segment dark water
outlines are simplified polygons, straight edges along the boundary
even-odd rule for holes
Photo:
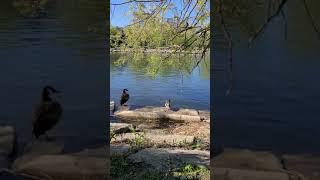
[[[62,120],[51,133],[58,136],[74,137],[74,143],[87,141],[94,143],[102,140],[105,133],[105,81],[106,65],[104,28],[105,6],[103,1],[95,0],[77,0],[67,1],[61,0],[55,1],[48,10],[48,15],[40,18],[26,18],[21,16],[18,9],[13,8],[11,0],[6,0],[0,2],[0,65],[1,69],[0,76],[1,87],[0,94],[0,123],[14,125],[19,136],[17,141],[25,141],[31,137],[31,121],[33,106],[38,103],[42,86],[49,84],[62,91],[61,103],[64,108],[64,114]]]
[[[156,73],[149,73],[150,70],[159,66],[159,60],[161,55],[157,54],[135,57],[131,54],[125,54],[113,53],[111,56],[111,72],[110,97],[118,106],[122,90],[125,88],[129,90],[130,98],[128,102],[128,105],[139,107],[144,106],[164,106],[164,104],[167,99],[171,99],[173,108],[191,108],[209,110],[210,108],[210,62],[208,57],[201,61],[198,67],[192,69],[199,58],[192,55],[180,56],[180,60],[177,54],[167,60],[173,62],[170,64],[162,64],[161,69]],[[118,62],[124,62],[119,64]]]
[[[284,26],[281,16],[275,19],[268,27],[263,35],[259,37],[250,49],[247,45],[248,38],[239,29],[239,24],[230,27],[235,38],[241,42],[236,41],[234,49],[234,86],[231,95],[225,96],[228,85],[225,60],[226,56],[226,50],[223,46],[221,32],[217,41],[217,53],[215,54],[214,93],[216,117],[214,131],[214,136],[219,144],[228,147],[242,147],[271,150],[281,152],[320,153],[320,143],[318,137],[320,137],[320,85],[319,81],[320,73],[320,41],[312,28],[300,1],[290,1],[286,9],[288,26],[288,39],[284,39]],[[310,3],[311,7],[319,7],[319,1]],[[315,17],[319,17],[318,11],[312,11]],[[320,19],[316,18],[319,27]]]

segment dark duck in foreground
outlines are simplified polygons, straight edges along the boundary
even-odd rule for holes
[[[120,103],[121,106],[125,104],[129,99],[129,94],[127,92],[128,90],[127,89],[123,89],[123,92],[121,96]]]
[[[54,127],[59,121],[62,115],[63,110],[62,109],[61,105],[57,101],[52,98],[52,95],[59,93],[60,92],[50,86],[47,86],[43,88],[42,94],[42,98],[40,103],[36,108],[34,113],[33,126],[33,135],[37,138],[42,135],[47,133],[46,132]],[[47,135],[46,134],[47,139],[49,139]]]

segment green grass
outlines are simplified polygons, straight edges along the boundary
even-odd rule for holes
[[[168,171],[169,172],[162,172],[150,169],[149,165],[139,164],[134,164],[130,163],[127,159],[128,155],[123,156],[121,155],[111,155],[111,161],[110,174],[112,179],[131,180],[188,180],[200,180],[209,179],[210,171],[206,167],[198,165],[189,164],[185,164],[180,168]],[[208,178],[203,178],[205,176]]]
[[[210,172],[206,167],[199,165],[195,165],[187,163],[188,164],[186,164],[180,168],[172,172],[173,176],[178,178],[179,179],[184,180],[188,180],[190,179],[195,180],[210,179]],[[203,178],[206,177],[208,178]]]

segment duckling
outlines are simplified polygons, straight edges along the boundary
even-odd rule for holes
[[[127,89],[123,89],[123,92],[121,96],[120,103],[121,106],[125,104],[129,99],[129,94],[127,92],[128,90]]]
[[[171,108],[171,100],[169,99],[170,100],[166,100],[165,105],[164,105],[166,109],[166,111],[170,110]]]
[[[33,126],[33,134],[37,139],[42,135],[47,133],[45,132],[53,128],[59,121],[62,115],[63,110],[61,105],[60,104],[60,103],[53,99],[52,99],[51,95],[58,93],[60,92],[58,91],[51,86],[45,86],[43,89],[42,94],[42,98],[39,105],[36,108],[34,113]],[[47,140],[49,139],[47,135],[46,136]]]

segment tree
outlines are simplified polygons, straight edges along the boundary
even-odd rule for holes
[[[206,0],[184,0],[179,2],[170,0],[156,1],[137,1],[126,1],[115,4],[110,4],[113,6],[117,6],[130,3],[131,5],[131,11],[130,13],[133,17],[133,21],[125,28],[125,32],[128,46],[133,47],[141,47],[146,46],[150,48],[163,47],[169,47],[175,50],[175,52],[197,49],[201,49],[204,55],[209,47],[210,41],[209,2]]]

